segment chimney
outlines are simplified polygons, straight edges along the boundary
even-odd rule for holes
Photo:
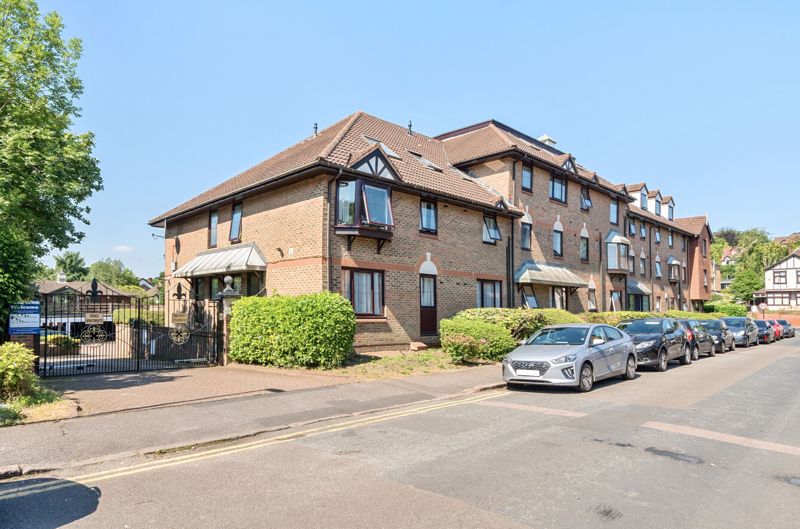
[[[553,138],[546,134],[542,134],[537,140],[549,146],[555,146],[557,142],[557,141],[553,139]]]
[[[57,282],[60,283],[66,283],[67,281],[67,277],[65,272],[61,271],[60,271],[58,272],[57,273]]]

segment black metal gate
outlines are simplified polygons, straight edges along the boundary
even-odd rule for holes
[[[197,298],[180,284],[171,291],[147,297],[133,297],[101,292],[93,282],[92,290],[82,294],[55,294],[43,295],[40,300],[42,325],[37,366],[38,374],[43,377],[154,370],[212,365],[216,363],[221,342],[219,321],[221,301]]]

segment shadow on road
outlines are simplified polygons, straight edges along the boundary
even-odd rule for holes
[[[55,529],[90,515],[97,509],[101,494],[99,489],[89,487],[72,481],[48,478],[39,478],[8,482],[0,484],[0,527],[20,529]]]
[[[558,386],[554,386],[543,384],[514,384],[506,388],[510,391],[530,392],[551,393],[568,393],[579,394],[574,387]],[[617,377],[613,377],[595,382],[593,390],[598,390],[607,387],[611,387],[628,381]],[[643,374],[636,372],[634,379],[640,378]]]

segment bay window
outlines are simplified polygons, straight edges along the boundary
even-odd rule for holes
[[[627,244],[619,243],[606,243],[607,251],[607,268],[610,270],[625,270],[628,263],[628,259],[629,249]]]
[[[378,271],[355,269],[343,269],[343,284],[344,296],[352,303],[356,316],[373,317],[379,317],[384,315],[384,309],[383,294],[384,276],[382,271]]]
[[[482,308],[486,307],[493,308],[497,308],[501,307],[501,281],[483,280],[478,280],[477,285],[477,306]]]
[[[392,210],[390,190],[385,187],[359,180],[340,180],[337,185],[337,211],[336,215],[337,225],[355,226],[366,225],[385,228],[394,226]]]
[[[420,203],[420,231],[423,232],[433,234],[437,234],[437,205],[435,201],[422,199]]]

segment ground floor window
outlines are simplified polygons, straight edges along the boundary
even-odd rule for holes
[[[771,306],[776,306],[791,305],[791,297],[789,292],[783,292],[779,293],[767,293],[767,304]]]
[[[478,280],[477,285],[477,307],[501,307],[501,281],[483,280]]]
[[[567,287],[551,287],[551,307],[566,310],[568,309]]]
[[[650,298],[648,295],[634,294],[628,294],[628,310],[642,311],[646,312],[650,310]]]
[[[618,311],[622,310],[621,306],[622,292],[620,291],[611,291],[610,296],[610,305],[612,311]]]
[[[539,308],[539,304],[534,291],[533,286],[529,285],[523,285],[520,290],[521,292],[523,304],[528,308]]]
[[[384,316],[384,279],[382,271],[351,269],[345,269],[343,273],[344,289],[344,295],[352,304],[357,316]]]
[[[588,310],[591,311],[597,311],[597,305],[596,292],[593,288],[588,291]]]
[[[659,296],[657,296],[655,300],[655,309],[657,312],[661,312],[661,297]]]

